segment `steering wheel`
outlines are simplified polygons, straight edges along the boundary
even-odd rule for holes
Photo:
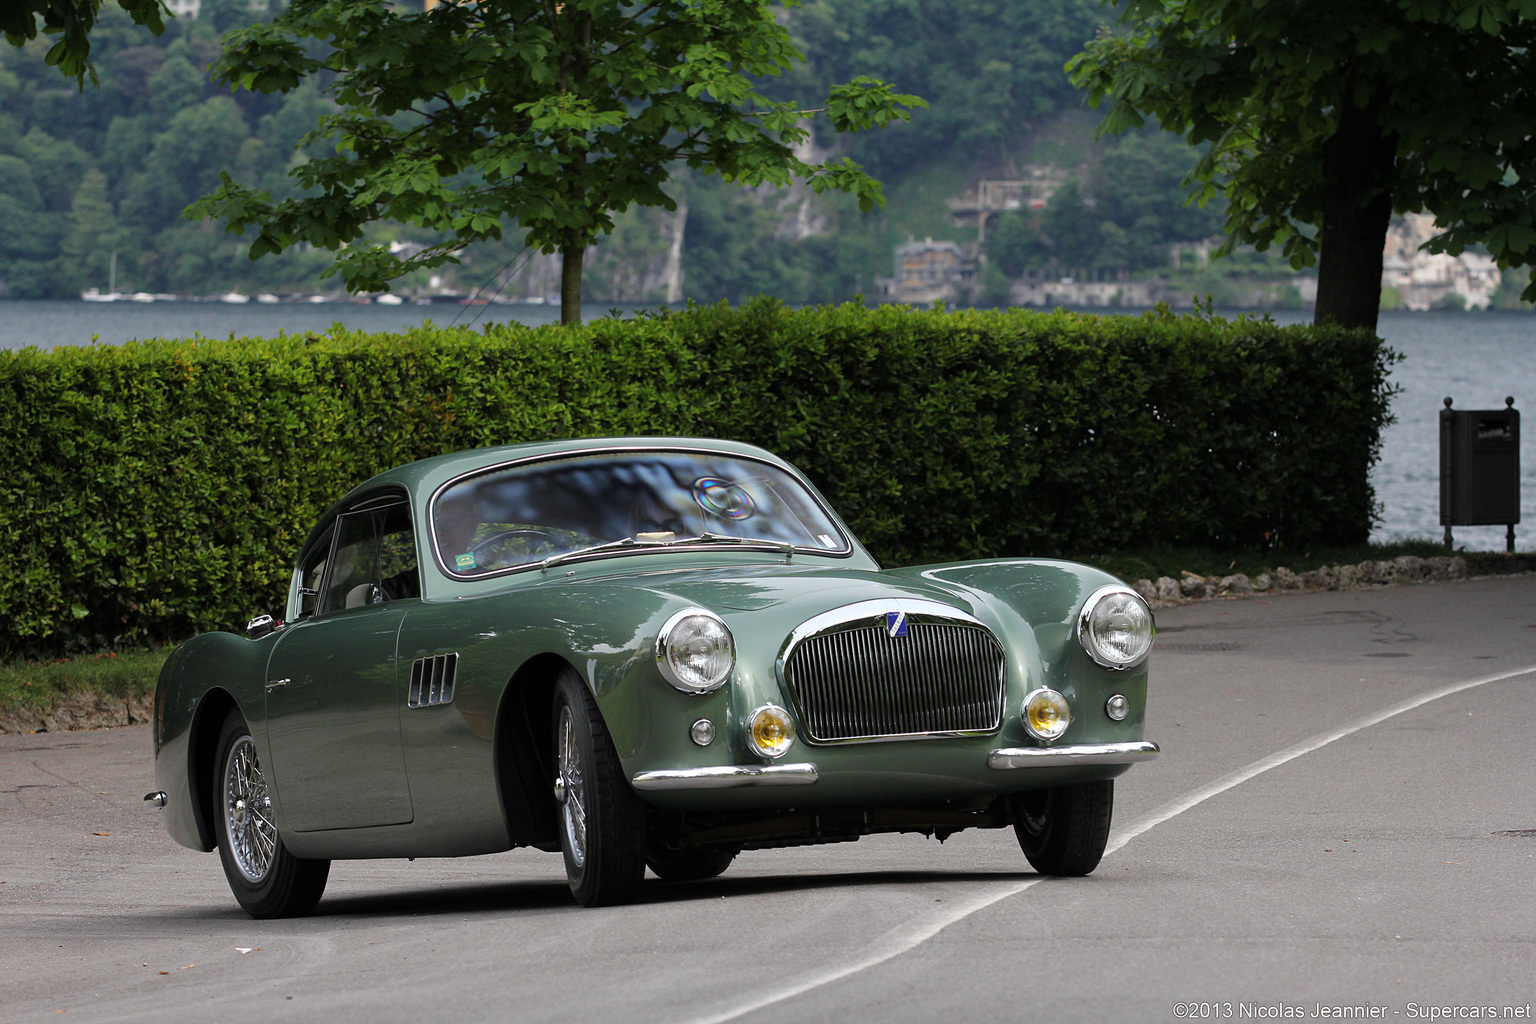
[[[535,529],[520,528],[502,531],[486,538],[475,544],[470,548],[468,553],[477,555],[481,550],[497,542],[516,536],[530,536],[542,538],[555,546],[560,546],[560,540],[551,533]]]

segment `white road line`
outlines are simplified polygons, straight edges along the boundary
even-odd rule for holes
[[[1044,881],[1038,877],[981,894],[948,907],[943,911],[892,929],[879,938],[855,961],[809,974],[792,983],[765,992],[727,1010],[690,1019],[684,1024],[722,1024],[872,968],[914,949],[948,927],[996,903]],[[1110,855],[1149,830],[1257,776],[1336,741],[1437,700],[1488,684],[1536,672],[1535,665],[1439,687],[1260,759],[1154,811],[1150,815],[1111,838],[1104,855]]]

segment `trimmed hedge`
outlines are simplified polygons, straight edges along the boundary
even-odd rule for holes
[[[564,328],[419,329],[392,336],[346,331],[265,339],[167,341],[0,353],[0,535],[7,570],[0,574],[0,651],[10,656],[176,639],[278,607],[295,550],[319,510],[375,471],[435,453],[535,439],[610,434],[677,434],[732,438],[759,444],[791,460],[811,476],[885,564],[1167,545],[1264,546],[1364,542],[1375,511],[1368,477],[1388,415],[1390,350],[1369,333],[1153,313],[1135,317],[848,306],[792,311],[766,299],[734,310],[723,305]]]

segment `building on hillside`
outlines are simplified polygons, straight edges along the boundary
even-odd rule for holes
[[[974,189],[947,203],[957,227],[977,227],[977,245],[985,244],[986,221],[994,214],[1019,209],[1042,210],[1051,196],[1066,181],[1066,172],[1053,166],[1026,165],[1023,178],[1014,180],[980,180]]]
[[[915,305],[927,305],[938,301],[953,302],[968,298],[973,286],[976,272],[976,257],[955,243],[947,241],[935,242],[931,237],[919,242],[909,236],[908,242],[895,249],[895,275],[891,278],[876,278],[875,283],[880,297],[894,302]]]
[[[199,16],[201,5],[201,0],[167,0],[167,5],[174,16],[194,21]]]
[[[1444,253],[1430,253],[1420,247],[1439,232],[1432,216],[1427,214],[1408,214],[1394,222],[1389,230],[1384,253],[1382,289],[1395,291],[1398,301],[1409,310],[1426,310],[1447,305],[1477,309],[1488,309],[1502,281],[1502,274],[1495,260],[1486,254],[1467,252],[1454,256]]]

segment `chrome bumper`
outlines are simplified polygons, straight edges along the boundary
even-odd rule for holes
[[[817,781],[817,767],[809,763],[759,765],[739,765],[673,770],[663,770],[640,772],[631,779],[635,789],[645,791],[730,788],[748,786],[808,785]]]
[[[1151,760],[1158,756],[1160,749],[1156,743],[1149,741],[1128,742],[1033,748],[1005,748],[992,750],[987,761],[992,769],[1014,769],[1060,765],[1127,764]]]

